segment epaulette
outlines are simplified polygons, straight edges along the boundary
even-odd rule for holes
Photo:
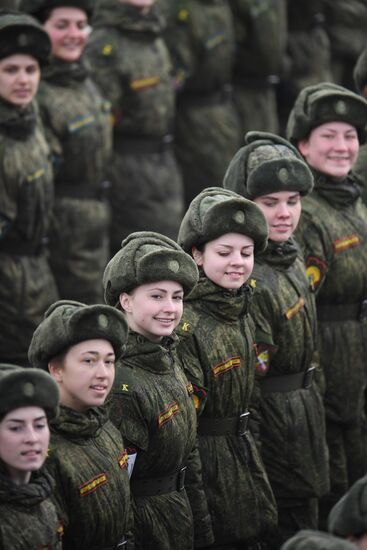
[[[123,363],[121,363],[116,366],[115,373],[115,378],[112,391],[113,394],[123,394],[130,395],[134,390],[136,386],[136,381],[133,369],[123,365]]]
[[[184,312],[180,323],[175,331],[178,336],[182,338],[193,334],[197,326],[199,321],[199,317],[197,313],[188,308],[186,310],[184,306]]]

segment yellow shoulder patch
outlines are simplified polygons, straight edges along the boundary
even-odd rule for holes
[[[178,20],[182,22],[186,22],[188,20],[189,16],[189,12],[187,9],[181,8],[183,9],[180,9],[177,15]]]
[[[113,50],[113,46],[110,44],[105,44],[102,49],[102,54],[106,56],[107,56],[111,54]]]

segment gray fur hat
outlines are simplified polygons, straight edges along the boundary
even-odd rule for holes
[[[121,357],[125,348],[128,331],[128,327],[123,313],[107,305],[86,305],[81,302],[61,300],[53,304],[46,312],[43,320],[34,332],[28,352],[29,361],[33,366],[47,371],[49,361],[65,351],[70,347],[82,341],[94,339],[103,339],[111,342],[117,359]]]
[[[285,191],[297,191],[303,196],[311,191],[313,186],[313,177],[309,168],[296,148],[286,140],[276,135],[270,133],[253,131],[246,134],[245,139],[246,145],[237,151],[230,163],[224,177],[223,184],[224,188],[229,189],[245,197],[252,199],[270,193]]]
[[[59,400],[59,389],[54,379],[47,373],[31,368],[24,368],[16,365],[4,364],[0,364],[0,417],[17,408],[32,406],[36,406],[44,409],[49,420],[57,416]]]
[[[130,234],[127,238],[122,241],[121,248],[109,262],[104,270],[103,283],[106,303],[115,306],[119,300],[119,295],[123,292],[129,292],[140,285],[161,280],[172,280],[181,284],[185,294],[189,293],[198,281],[198,269],[192,258],[175,242],[169,238],[158,233],[142,231]]]
[[[294,536],[287,541],[281,546],[281,550],[352,550],[356,548],[354,544],[345,540],[336,537],[330,534],[321,531],[301,530]]]
[[[89,18],[92,15],[94,7],[95,1],[93,0],[20,0],[19,9],[22,11],[32,15],[43,22],[41,16],[46,10],[50,10],[61,7],[71,7],[78,8],[86,12]]]
[[[347,493],[336,503],[330,512],[328,519],[328,530],[335,535],[342,537],[346,537],[350,535],[358,536],[367,532],[367,476],[364,476],[354,483]]]
[[[197,247],[228,233],[233,232],[245,235],[253,239],[255,253],[263,251],[267,247],[268,229],[266,219],[257,205],[232,191],[218,187],[211,187],[204,190],[193,199],[182,221],[179,232],[178,241],[184,250],[191,252],[193,246]]]
[[[339,121],[348,123],[356,128],[359,136],[360,143],[364,143],[365,139],[365,134],[364,129],[367,123],[367,101],[355,93],[341,86],[327,82],[315,85],[306,87],[302,89],[295,101],[293,108],[289,116],[286,131],[287,137],[291,143],[296,145],[301,140],[307,138],[313,129],[327,122]]]

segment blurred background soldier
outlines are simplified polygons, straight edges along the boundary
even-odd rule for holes
[[[367,144],[365,143],[360,146],[357,160],[353,167],[353,171],[357,176],[361,185],[362,200],[367,206]],[[367,100],[367,46],[360,55],[354,68],[353,74],[356,90]]]

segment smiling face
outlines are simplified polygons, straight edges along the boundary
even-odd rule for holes
[[[164,336],[170,336],[179,323],[181,319],[183,311],[183,289],[182,285],[174,281],[160,281],[141,285],[135,289],[130,293],[123,292],[120,296],[120,302],[121,306],[125,312],[129,326],[132,330],[144,336],[148,339],[154,342],[160,342]]]
[[[235,233],[228,233],[217,238],[205,244],[204,249],[201,251],[194,247],[192,253],[197,265],[202,268],[207,278],[219,286],[226,289],[238,289],[247,281],[253,269],[254,261],[254,244],[253,239],[244,235]]]
[[[28,483],[32,472],[39,469],[42,465],[46,458],[50,435],[46,414],[44,410],[35,406],[28,406],[15,409],[6,414],[0,422],[0,458],[5,464],[11,478],[15,483],[20,484]]]
[[[70,347],[62,358],[55,358],[49,364],[49,369],[59,386],[62,405],[66,406],[78,412],[85,412],[88,408],[102,405],[111,390],[115,373],[115,355],[112,345],[109,341],[101,339],[94,339],[81,342]]]
[[[301,213],[301,201],[299,192],[277,192],[257,197],[254,201],[261,209],[267,221],[269,229],[269,240],[276,242],[286,242],[294,232],[298,224]]]
[[[48,34],[52,44],[52,55],[60,60],[71,63],[77,61],[82,55],[88,35],[88,22],[86,13],[81,9],[73,7],[59,7],[52,10],[49,17],[44,24],[44,29]]]
[[[356,128],[349,124],[344,122],[332,122],[325,123],[313,129],[307,139],[301,140],[298,144],[298,148],[308,164],[315,169],[335,179],[344,179],[351,169],[357,158],[359,149],[359,141]]]
[[[30,55],[20,54],[15,54],[0,60],[0,96],[1,98],[17,107],[24,108],[32,101],[37,91],[40,78],[40,69],[38,61]]]

